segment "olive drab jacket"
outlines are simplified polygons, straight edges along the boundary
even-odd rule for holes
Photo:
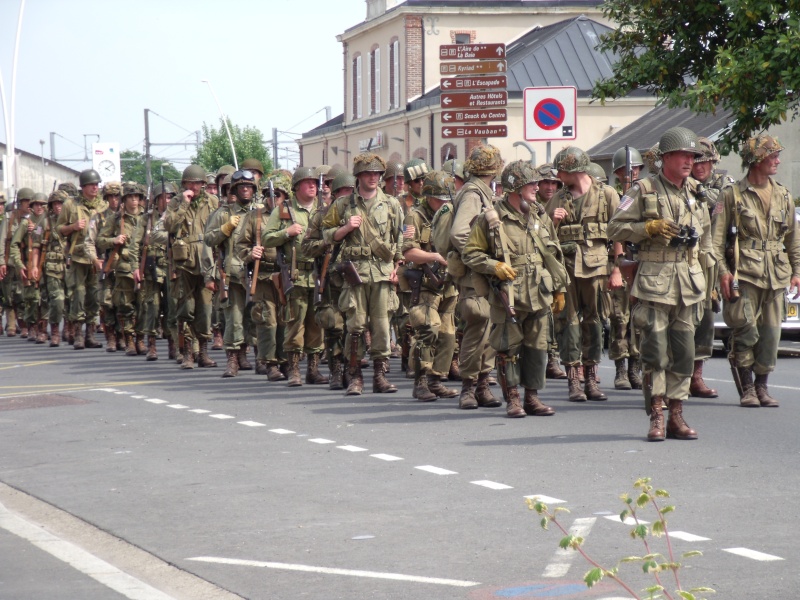
[[[31,241],[31,246],[33,249],[40,250],[44,237],[47,225],[47,213],[37,216],[31,212],[28,216],[20,220],[19,224],[14,233],[11,240],[9,260],[9,265],[19,269],[23,267],[27,267],[27,263],[32,258],[28,256],[28,238],[30,235]],[[34,226],[33,231],[28,231],[28,224],[33,222]]]
[[[720,275],[729,273],[730,269],[725,260],[726,238],[732,225],[737,226],[739,254],[736,258],[738,278],[760,288],[777,290],[788,286],[792,276],[800,276],[800,238],[792,197],[785,187],[770,177],[773,190],[768,211],[745,177],[740,181],[723,189],[715,209],[713,225],[713,251],[718,260]]]
[[[235,250],[235,240],[244,227],[246,217],[251,211],[251,204],[244,205],[238,202],[234,202],[221,206],[211,214],[206,224],[203,237],[206,246],[212,249],[218,249],[223,253],[224,259],[223,267],[228,280],[247,286],[247,277],[246,266]],[[230,217],[236,215],[241,219],[229,237],[220,228],[229,221]]]
[[[613,241],[620,242],[628,241],[639,245],[638,256],[639,266],[631,292],[632,296],[644,301],[651,301],[669,305],[677,305],[681,302],[687,306],[703,300],[706,294],[706,283],[703,266],[700,259],[701,254],[713,260],[710,230],[710,218],[705,205],[696,201],[694,194],[697,183],[693,178],[687,178],[680,189],[660,174],[653,177],[638,181],[626,193],[608,225],[608,235]],[[671,245],[661,236],[651,238],[645,231],[646,222],[655,219],[668,219],[681,226],[694,227],[698,241],[692,248],[685,245]]]
[[[60,234],[55,224],[55,216],[51,215],[48,222],[49,236],[44,252],[46,251],[44,271],[47,277],[52,277],[58,279],[64,279],[65,271],[65,251],[66,238]]]
[[[447,256],[448,262],[457,263],[454,267],[448,266],[448,270],[457,273],[462,272],[463,274],[454,277],[457,285],[474,288],[478,285],[484,292],[485,282],[481,277],[474,277],[472,272],[463,268],[463,263],[462,256],[472,228],[480,215],[492,207],[493,194],[491,188],[481,179],[477,177],[471,177],[459,191],[453,201],[453,214],[450,238],[454,252]],[[460,270],[458,263],[462,263],[462,267]]]
[[[257,239],[257,232],[259,212],[258,206],[260,206],[261,232],[265,231],[270,215],[268,209],[263,205],[257,205],[256,209],[249,211],[240,225],[240,231],[235,234],[234,249],[240,261],[248,268],[254,267],[254,261],[250,260],[250,253],[255,245],[263,245],[260,239]],[[277,269],[277,250],[273,248],[264,248],[259,266],[258,281],[267,281]]]
[[[614,188],[598,182],[593,182],[589,190],[579,198],[574,198],[566,186],[559,189],[546,206],[546,210],[551,219],[556,208],[564,208],[568,215],[558,223],[556,230],[564,255],[565,263],[574,273],[575,277],[586,278],[608,275],[608,223],[619,204],[619,196]]]
[[[165,230],[175,237],[171,245],[174,267],[194,275],[202,276],[206,283],[215,280],[213,257],[211,247],[204,243],[204,230],[211,214],[214,210],[214,205],[219,203],[216,196],[209,195],[202,191],[189,202],[185,202],[182,194],[178,194],[170,200],[164,219]]]
[[[436,213],[424,198],[421,202],[410,209],[404,220],[404,226],[414,226],[414,236],[410,238],[403,238],[402,249],[403,253],[413,248],[419,249],[429,252],[439,252],[433,242],[432,222]],[[435,293],[447,298],[457,295],[457,291],[452,282],[448,279],[441,288],[435,287],[427,275],[423,275],[422,284],[426,291]],[[406,263],[405,269],[421,269],[421,265],[416,265],[412,263]],[[445,268],[439,268],[440,276],[444,280]]]
[[[108,203],[104,200],[97,198],[87,206],[87,200],[82,196],[77,199],[70,198],[63,205],[62,211],[58,218],[57,227],[60,228],[66,225],[71,225],[82,218],[86,220],[87,225],[84,229],[73,232],[67,235],[67,252],[75,263],[91,264],[94,260],[88,255],[85,244],[89,229],[89,223],[93,216],[104,213],[108,208]]]
[[[102,227],[97,233],[96,244],[97,250],[102,252],[109,251],[109,256],[107,260],[113,260],[112,268],[116,277],[133,277],[133,272],[140,268],[139,261],[144,232],[142,215],[127,214],[123,209],[120,213],[106,220]],[[116,239],[119,235],[126,235],[126,241],[115,253]]]
[[[307,232],[310,219],[317,206],[316,197],[308,207],[303,207],[294,196],[270,214],[266,228],[262,229],[262,245],[266,248],[281,248],[287,261],[291,261],[292,253],[294,249],[295,257],[294,263],[298,272],[291,274],[296,287],[313,288],[315,283],[314,272],[314,256],[306,255],[302,249],[302,243],[304,236]],[[296,236],[290,237],[284,232],[294,222],[302,226],[304,232]]]
[[[544,248],[555,253],[559,260],[563,260],[557,240],[557,234],[552,222],[542,206],[535,202],[531,207],[528,216],[516,210],[505,197],[495,204],[494,211],[485,212],[479,217],[471,231],[462,256],[467,267],[481,274],[491,277],[495,275],[495,265],[499,262],[505,262],[518,273],[513,282],[513,296],[514,308],[526,312],[536,312],[549,309],[553,299],[553,293],[564,290],[554,284],[554,278],[545,266],[539,245],[534,238],[538,237]],[[494,293],[489,295],[492,306],[492,322],[505,322],[505,309]],[[492,215],[495,210],[497,216],[494,225]]]

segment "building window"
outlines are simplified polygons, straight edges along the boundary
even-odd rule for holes
[[[362,108],[362,82],[361,55],[357,55],[352,62],[353,99],[353,107],[352,118],[357,119],[363,117]]]
[[[389,109],[399,108],[400,104],[400,86],[399,75],[400,71],[399,64],[399,40],[394,40],[389,46]]]
[[[370,114],[376,114],[380,113],[381,106],[380,83],[380,48],[375,48],[370,54],[370,83],[369,94]]]
[[[450,33],[451,43],[456,44],[470,44],[475,43],[476,37],[476,30],[451,30]]]

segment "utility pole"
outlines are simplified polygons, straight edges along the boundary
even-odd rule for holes
[[[273,159],[275,163],[273,167],[275,169],[279,169],[278,148],[278,131],[276,127],[272,127],[272,153]]]
[[[145,108],[144,111],[144,120],[145,142],[145,165],[146,183],[148,191],[152,190],[151,154],[150,149],[149,116],[149,109]]]

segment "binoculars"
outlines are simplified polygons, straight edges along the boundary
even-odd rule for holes
[[[680,230],[680,231],[675,237],[670,240],[670,246],[675,247],[683,245],[687,246],[688,248],[692,248],[696,246],[699,240],[699,235],[695,227],[688,225],[683,225]]]

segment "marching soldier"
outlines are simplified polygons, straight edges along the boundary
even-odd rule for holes
[[[694,328],[702,313],[706,284],[698,250],[711,251],[708,211],[695,198],[695,181],[690,177],[694,158],[702,153],[695,133],[683,127],[672,127],[664,133],[658,143],[662,166],[659,175],[638,181],[628,191],[609,223],[608,234],[615,242],[629,241],[638,244],[639,265],[631,293],[638,300],[631,312],[632,324],[640,333],[640,354],[644,371],[643,384],[646,406],[650,411],[650,426],[647,437],[648,441],[663,441],[667,437],[685,440],[697,439],[697,432],[688,426],[682,416],[683,403],[688,397],[694,357]],[[668,403],[669,415],[665,428],[663,410],[664,403]]]
[[[731,363],[737,370],[741,407],[776,407],[780,404],[768,392],[768,376],[775,368],[781,331],[782,312],[786,287],[797,291],[793,298],[800,296],[800,240],[793,201],[789,190],[775,179],[783,148],[775,137],[763,134],[749,139],[741,151],[743,169],[747,170],[747,175],[734,185],[723,188],[716,205],[713,227],[713,249],[718,260],[720,288],[724,299],[723,316],[726,324],[732,328]]]
[[[6,268],[5,259],[6,219],[7,216],[5,212],[6,204],[6,198],[4,193],[0,190],[0,336],[4,334],[4,330],[2,318],[5,307],[5,299],[3,291],[3,279],[5,278],[7,269]]]
[[[422,159],[416,158],[406,163],[403,169],[403,176],[406,189],[407,190],[404,196],[398,197],[405,214],[414,206],[420,202],[424,197],[422,193],[422,187],[424,183],[424,179],[429,171],[427,164]]]
[[[17,202],[16,209],[10,212],[4,222],[3,256],[5,272],[2,282],[8,327],[7,332],[8,337],[14,337],[19,329],[21,339],[28,338],[27,324],[23,317],[24,311],[22,281],[18,270],[11,260],[10,252],[12,240],[22,221],[30,216],[30,203],[34,195],[32,188],[20,188],[17,193]]]
[[[50,347],[56,347],[60,346],[61,337],[59,329],[61,323],[65,316],[66,289],[65,274],[65,239],[59,233],[55,224],[62,210],[64,204],[69,198],[68,194],[61,190],[55,190],[48,199],[49,221],[48,219],[49,238],[46,233],[47,242],[42,251],[45,252],[44,273],[48,303],[48,312],[47,319],[50,324]]]

